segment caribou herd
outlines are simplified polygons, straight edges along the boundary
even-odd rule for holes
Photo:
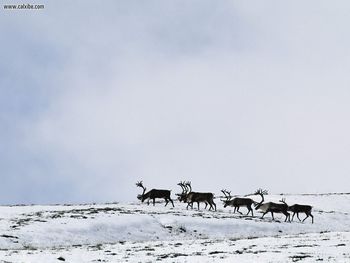
[[[233,198],[230,191],[225,189],[221,190],[224,199],[220,199],[223,203],[225,209],[227,206],[235,208],[233,212],[243,213],[239,212],[240,207],[245,207],[248,211],[246,215],[249,215],[254,216],[252,206],[255,206],[255,210],[259,210],[263,212],[262,219],[267,213],[271,213],[272,218],[274,221],[274,213],[280,213],[285,215],[285,222],[289,222],[293,221],[295,215],[297,215],[298,220],[303,222],[310,216],[313,224],[314,220],[312,213],[312,206],[308,205],[295,204],[290,206],[286,203],[285,198],[280,200],[279,203],[271,202],[265,202],[265,197],[269,192],[266,190],[259,189],[252,194],[247,196],[258,195],[261,197],[261,201],[257,202],[250,198],[244,197],[237,197]],[[197,203],[198,211],[200,203],[205,203],[205,210],[209,204],[209,210],[216,211],[216,205],[214,201],[215,198],[213,193],[207,192],[196,192],[192,191],[191,181],[181,181],[178,185],[183,191],[177,195],[180,202],[187,203],[187,210],[190,206],[193,210],[193,204]],[[143,202],[146,200],[149,205],[150,200],[153,200],[153,205],[155,205],[155,199],[165,199],[165,207],[170,201],[174,208],[174,203],[171,197],[171,190],[157,189],[153,189],[147,192],[141,180],[135,185],[143,189],[143,193],[136,197]],[[302,220],[299,217],[299,213],[303,213],[307,216]],[[293,214],[291,219],[289,211],[293,213]]]

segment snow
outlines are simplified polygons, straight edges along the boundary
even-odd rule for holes
[[[64,260],[68,262],[149,262],[159,261],[166,262],[211,262],[215,261],[232,262],[291,262],[299,261],[306,262],[324,261],[329,262],[350,262],[349,246],[350,242],[350,194],[289,195],[267,195],[265,201],[277,201],[284,197],[289,205],[296,203],[312,205],[315,223],[311,225],[311,218],[302,223],[295,218],[293,223],[284,222],[284,215],[275,214],[276,221],[271,220],[270,213],[260,220],[261,213],[254,210],[254,217],[231,213],[234,209],[224,208],[217,200],[218,212],[201,209],[186,210],[186,204],[175,202],[175,208],[165,207],[163,203],[158,203],[154,206],[140,203],[122,204],[113,204],[8,206],[0,207],[0,262],[60,262]],[[243,213],[247,212],[245,208],[240,208]],[[301,219],[306,216],[301,214]]]

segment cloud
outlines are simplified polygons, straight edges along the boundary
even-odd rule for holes
[[[224,187],[238,193],[248,193],[261,186],[276,192],[344,191],[350,167],[346,159],[350,149],[348,115],[348,38],[345,33],[348,18],[344,15],[343,6],[307,6],[303,3],[293,4],[257,3],[253,7],[242,3],[220,2],[178,1],[170,4],[157,2],[117,4],[108,1],[99,9],[91,1],[81,10],[82,3],[68,4],[62,13],[63,3],[48,3],[43,15],[8,19],[16,22],[11,34],[23,36],[23,44],[16,43],[24,56],[25,69],[21,75],[17,70],[22,62],[13,62],[8,71],[11,77],[7,78],[5,87],[15,86],[15,93],[3,88],[8,102],[3,112],[12,112],[11,118],[1,119],[9,128],[5,135],[8,152],[3,151],[3,173],[7,177],[2,197],[7,202],[66,202],[134,200],[139,190],[133,185],[136,180],[143,180],[147,187],[169,188],[179,192],[175,184],[181,180],[192,180],[194,189],[217,192]],[[26,95],[21,98],[13,109],[9,107],[24,90]],[[28,22],[32,30],[24,30],[18,21]],[[30,55],[39,46],[43,52],[39,52],[39,59]],[[5,43],[9,46],[16,42],[11,36]],[[27,53],[23,51],[28,43],[32,43]]]

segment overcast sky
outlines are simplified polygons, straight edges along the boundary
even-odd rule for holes
[[[0,10],[0,178],[0,204],[33,203],[133,201],[140,190],[135,185],[136,180],[143,180],[145,187],[172,189],[173,195],[181,190],[176,184],[181,180],[192,180],[193,190],[219,193],[222,188],[232,189],[232,194],[247,194],[260,187],[280,193],[349,192],[350,178],[350,3],[346,1],[202,1],[44,1],[45,10]]]

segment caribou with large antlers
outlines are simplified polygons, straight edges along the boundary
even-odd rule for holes
[[[214,197],[213,193],[208,193],[192,192],[191,182],[187,181],[189,182],[181,182],[177,184],[182,188],[183,192],[180,194],[178,194],[179,198],[178,198],[180,202],[182,201],[187,203],[188,204],[186,208],[187,208],[187,210],[190,205],[192,209],[193,207],[193,203],[197,202],[198,210],[199,208],[199,203],[204,202],[206,206],[205,205],[205,209],[209,203],[210,207],[209,210],[213,209],[214,210],[216,211],[216,205],[213,201]]]
[[[150,199],[153,199],[153,205],[155,205],[155,199],[157,198],[161,198],[165,199],[166,202],[165,207],[169,202],[169,200],[172,204],[174,208],[174,204],[170,196],[171,195],[171,191],[169,190],[153,189],[145,193],[146,191],[146,187],[144,187],[142,181],[140,181],[136,183],[136,186],[139,187],[143,188],[143,192],[142,194],[137,196],[137,198],[143,202],[144,202],[144,200],[148,199],[148,206],[149,204]]]
[[[224,208],[228,207],[226,206],[230,206],[234,207],[234,214],[236,211],[242,214],[239,210],[240,207],[246,207],[248,210],[247,216],[251,211],[252,217],[253,215],[253,210],[251,206],[255,203],[252,199],[248,198],[241,198],[237,197],[233,199],[232,200],[231,191],[227,191],[226,189],[222,189],[221,191],[224,195],[226,199],[227,200],[222,199],[221,202],[222,200],[224,204]]]
[[[175,194],[178,195],[178,199],[180,202],[184,202],[187,203],[187,197],[189,193],[192,193],[191,182],[181,181],[181,182],[177,184],[182,188],[182,193],[180,194]],[[193,208],[193,203],[188,203],[188,206],[192,206],[190,207]],[[207,208],[208,202],[205,202],[205,209]],[[197,202],[198,208],[199,206],[199,202]]]
[[[255,208],[256,210],[259,209],[263,212],[262,218],[269,212],[271,213],[273,221],[274,219],[274,213],[281,213],[285,215],[286,216],[285,221],[286,223],[287,219],[290,223],[290,215],[288,212],[288,206],[285,202],[285,198],[281,200],[285,203],[279,204],[281,203],[276,203],[272,202],[264,203],[264,195],[266,195],[269,193],[265,190],[259,189],[255,192],[256,195],[260,195],[262,199],[260,203],[257,204]]]

